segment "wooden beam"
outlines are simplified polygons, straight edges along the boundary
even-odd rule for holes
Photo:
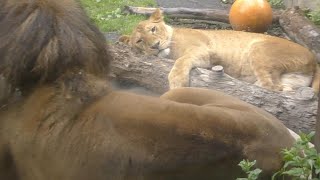
[[[215,9],[203,9],[183,8],[162,8],[163,7],[160,8],[167,17],[172,18],[196,19],[199,20],[209,20],[222,22],[229,23],[229,11],[227,10]],[[133,14],[149,15],[153,13],[154,12],[156,8],[140,7],[129,6],[125,6],[123,12]],[[281,11],[279,10],[274,10],[273,13],[273,20],[274,22],[278,22]]]
[[[320,153],[320,100],[319,102],[320,97],[320,93],[318,93],[318,107],[316,121],[316,125],[315,132],[316,130],[315,137],[315,142],[314,140],[315,147],[318,153],[319,151]]]
[[[298,8],[287,9],[284,13],[281,14],[279,21],[281,27],[292,40],[306,47],[312,51],[317,57],[318,62],[320,63],[320,28],[315,25],[310,20],[306,18],[302,10]]]

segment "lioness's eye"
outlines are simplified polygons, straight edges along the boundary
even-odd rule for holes
[[[153,33],[156,31],[156,27],[154,26],[151,30],[152,34]]]
[[[142,42],[142,39],[138,39],[140,40],[136,41],[137,44]]]

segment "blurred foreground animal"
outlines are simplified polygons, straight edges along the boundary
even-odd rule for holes
[[[257,160],[257,166],[264,170],[266,177],[281,167],[282,161],[279,153],[281,149],[291,147],[294,140],[285,126],[274,117],[262,110],[237,99],[216,91],[193,88],[180,88],[167,92],[161,98],[144,96],[112,90],[107,79],[109,64],[112,59],[103,35],[89,20],[76,0],[1,0],[0,6],[0,71],[14,89],[19,88],[22,95],[14,96],[14,91],[2,102],[0,112],[0,180],[93,180],[142,179],[150,180],[165,179],[234,179],[240,176],[240,168],[236,165],[244,158]]]
[[[118,39],[134,48],[149,54],[177,59],[169,75],[169,84],[171,89],[179,87],[189,86],[189,72],[194,67],[210,68],[213,65],[222,65],[226,73],[238,79],[252,83],[271,90],[282,91],[290,91],[305,86],[312,86],[317,93],[319,90],[320,72],[315,55],[307,49],[300,45],[284,39],[263,34],[226,30],[204,30],[185,28],[174,28],[164,23],[162,12],[158,8],[147,20],[141,21],[133,31],[130,36],[124,35]]]

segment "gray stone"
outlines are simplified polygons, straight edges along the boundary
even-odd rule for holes
[[[182,7],[189,8],[208,9],[208,8],[223,9],[228,9],[230,8],[230,4],[226,4],[224,3],[220,0],[156,0],[158,5],[161,7],[172,8]]]
[[[289,8],[291,7],[298,6],[303,9],[304,8],[308,8],[312,10],[319,9],[320,7],[320,0],[284,0],[284,2],[285,6]]]

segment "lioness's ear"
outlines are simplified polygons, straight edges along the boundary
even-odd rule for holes
[[[129,45],[130,41],[130,36],[126,35],[122,35],[118,40],[118,41],[126,44]]]
[[[153,12],[149,19],[150,20],[153,22],[155,22],[155,23],[163,21],[163,16],[161,11],[158,7],[155,11],[156,12]]]

